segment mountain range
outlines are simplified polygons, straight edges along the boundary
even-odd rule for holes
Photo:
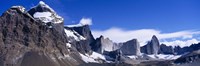
[[[157,35],[153,35],[151,40],[145,45],[141,47],[137,39],[127,40],[126,42],[116,43],[112,41],[112,39],[107,38],[103,36],[99,36],[99,38],[94,38],[90,29],[90,26],[86,24],[75,25],[71,26],[64,26],[64,19],[60,16],[50,7],[42,1],[40,1],[39,4],[31,8],[27,12],[23,6],[13,6],[3,13],[0,17],[0,66],[95,66],[124,66],[135,66],[133,65],[142,66],[148,66],[146,65],[155,66],[159,66],[163,65],[168,66],[198,66],[200,58],[200,43],[191,45],[186,47],[174,46],[176,47],[170,46],[165,45],[167,44],[161,44],[156,36]]]

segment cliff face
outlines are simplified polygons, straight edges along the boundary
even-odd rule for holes
[[[175,54],[174,49],[172,46],[167,46],[164,44],[162,44],[160,45],[159,54]]]
[[[122,54],[127,55],[140,55],[140,46],[138,41],[136,40],[138,39],[133,39],[124,43],[123,44],[121,48],[120,49],[122,52]]]
[[[116,50],[114,47],[115,44],[108,38],[104,38],[103,36],[99,36],[101,37],[97,38],[93,44],[91,44],[91,46],[93,50],[94,51],[95,51],[102,54],[105,52],[103,51],[109,51],[107,52]]]
[[[83,26],[69,27],[65,26],[65,30],[66,29],[73,31],[74,31],[75,35],[79,38],[81,39],[79,40],[74,40],[71,42],[73,46],[75,46],[78,51],[84,54],[84,53],[88,53],[92,52],[92,49],[94,48],[91,47],[95,40],[93,36],[89,27],[89,25],[83,25]]]
[[[158,51],[160,47],[159,41],[155,35],[154,35],[151,40],[151,41],[148,42],[146,46],[145,44],[145,46],[141,47],[141,51],[142,53],[151,54],[158,54]]]

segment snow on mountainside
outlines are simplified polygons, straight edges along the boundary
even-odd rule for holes
[[[78,54],[80,54],[83,61],[87,63],[91,62],[98,63],[93,59],[80,53]]]
[[[94,52],[93,51],[92,55],[90,55],[91,58],[98,59],[98,58],[101,59],[106,60],[104,55]]]
[[[100,63],[102,62],[97,60],[101,60],[106,61],[106,59],[104,55],[94,52],[93,51],[91,55],[86,54],[86,55],[79,53],[81,56],[82,60],[86,62],[87,63],[92,63],[90,62],[96,63]]]
[[[87,39],[76,32],[77,31],[65,29],[64,30],[68,38],[71,38],[77,40],[75,41],[85,40]],[[74,40],[70,40],[68,41],[72,41]]]
[[[160,54],[156,55],[148,55],[149,57],[154,58],[167,60],[171,60],[176,59],[182,56],[180,55],[172,55],[168,54],[170,55],[163,54]]]
[[[55,11],[42,1],[40,1],[38,5],[34,7],[32,7],[29,11],[29,12],[35,19],[40,20],[43,22],[48,23],[48,22],[57,23],[62,23],[64,20],[61,16],[57,15]]]
[[[156,55],[147,55],[147,57],[157,60],[173,60],[178,58],[182,56],[183,55],[179,55],[165,54],[160,54]],[[145,56],[145,54],[142,54],[138,56],[134,55],[128,56],[126,56],[132,59],[144,58]]]

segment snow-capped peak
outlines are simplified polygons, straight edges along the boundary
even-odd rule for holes
[[[41,21],[46,23],[50,22],[55,23],[62,23],[64,20],[61,16],[57,15],[55,11],[45,3],[42,1],[40,1],[39,4],[31,8],[28,12],[37,20],[41,20]]]
[[[50,12],[55,12],[51,7],[44,2],[42,1],[40,1],[38,5],[35,7],[40,7],[44,8],[49,9]]]

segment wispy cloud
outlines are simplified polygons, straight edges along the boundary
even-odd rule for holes
[[[81,19],[78,24],[72,25],[67,25],[65,26],[72,27],[80,26],[87,25],[92,25],[92,19],[90,18],[85,18],[85,17]]]
[[[81,19],[79,24],[84,25],[92,25],[92,19],[90,18],[83,18]]]
[[[147,29],[131,30],[127,30],[119,28],[109,28],[111,29],[103,30],[104,31],[98,30],[92,30],[92,32],[95,38],[100,37],[98,36],[102,35],[111,39],[115,42],[119,43],[120,42],[124,42],[128,40],[130,40],[134,38],[138,39],[138,42],[139,40],[141,46],[145,45],[147,41],[151,40],[151,38],[154,34],[155,35],[157,36],[159,40],[171,39],[176,38],[188,39],[192,39],[193,37],[193,35],[198,34],[200,34],[200,32],[198,31],[184,30],[186,31],[180,31],[169,33],[163,33],[159,30],[151,29]]]

